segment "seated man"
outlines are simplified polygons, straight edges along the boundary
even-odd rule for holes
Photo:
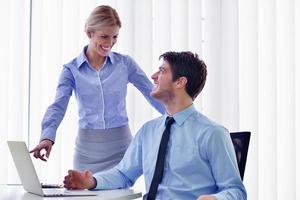
[[[64,186],[69,189],[109,189],[126,188],[132,186],[140,175],[144,174],[146,189],[145,200],[156,199],[166,200],[170,199],[195,200],[247,200],[246,191],[240,177],[234,151],[229,132],[223,127],[212,121],[197,111],[193,105],[193,101],[201,91],[205,84],[207,72],[205,63],[199,59],[197,55],[190,52],[166,52],[160,56],[164,62],[152,76],[155,85],[151,94],[155,98],[159,100],[164,104],[167,114],[145,123],[138,132],[119,164],[110,170],[93,174],[88,171],[81,172],[70,170],[64,181]]]

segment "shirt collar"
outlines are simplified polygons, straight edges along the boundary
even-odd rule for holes
[[[87,63],[89,63],[87,58],[86,55],[86,51],[88,46],[85,46],[82,51],[76,59],[77,61],[77,66],[79,69],[82,65],[82,64],[86,62]],[[107,57],[104,63],[109,62],[112,64],[113,64],[115,60],[113,52],[110,52]]]
[[[193,104],[192,104],[186,108],[185,109],[181,111],[176,113],[172,116],[177,124],[180,126],[184,123],[184,122],[190,115],[196,111],[196,110]],[[165,118],[165,120],[168,116],[166,113]]]

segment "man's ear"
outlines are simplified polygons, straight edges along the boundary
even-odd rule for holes
[[[187,79],[185,76],[181,76],[183,77],[179,77],[176,81],[176,87],[179,88],[185,88],[188,80]]]

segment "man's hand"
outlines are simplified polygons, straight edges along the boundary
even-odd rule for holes
[[[92,189],[96,187],[96,181],[93,176],[91,171],[87,171],[87,170],[82,172],[74,170],[69,170],[68,173],[68,175],[64,177],[64,182],[63,180],[64,186],[65,188],[70,189]]]
[[[197,200],[217,200],[216,197],[215,197],[212,195],[202,195],[198,197]]]
[[[53,142],[51,140],[47,139],[43,140],[35,147],[35,148],[30,151],[30,153],[33,153],[34,157],[38,159],[40,159],[44,161],[47,161],[45,157],[45,154],[41,154],[41,151],[44,149],[46,152],[46,156],[48,159],[52,148]]]

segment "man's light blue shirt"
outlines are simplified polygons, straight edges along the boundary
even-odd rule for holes
[[[164,113],[164,106],[150,96],[153,85],[146,75],[134,60],[128,56],[120,54],[112,51],[106,58],[104,63],[100,70],[95,70],[90,64],[85,54],[87,47],[85,47],[79,56],[67,64],[64,65],[57,88],[55,102],[48,107],[42,122],[42,131],[41,140],[46,138],[55,141],[56,131],[64,116],[67,108],[68,103],[73,91],[74,91],[78,105],[79,115],[79,128],[84,129],[103,129],[119,127],[128,124],[128,119],[126,109],[126,104],[127,84],[132,83],[144,96],[160,113]]]
[[[199,196],[205,194],[214,194],[218,200],[246,200],[247,196],[246,191],[240,177],[237,164],[233,145],[231,141],[229,132],[223,127],[215,123],[200,113],[196,111],[193,105],[174,115],[175,122],[171,127],[171,133],[166,156],[164,174],[162,181],[158,188],[157,199],[164,200],[174,199],[195,200]],[[157,155],[162,134],[165,128],[165,121],[167,114],[146,123],[138,132],[125,154],[121,162],[115,167],[107,171],[101,172],[93,174],[97,181],[96,189],[109,189],[124,188],[132,186],[140,175],[144,174],[146,189],[148,193],[154,172]]]

